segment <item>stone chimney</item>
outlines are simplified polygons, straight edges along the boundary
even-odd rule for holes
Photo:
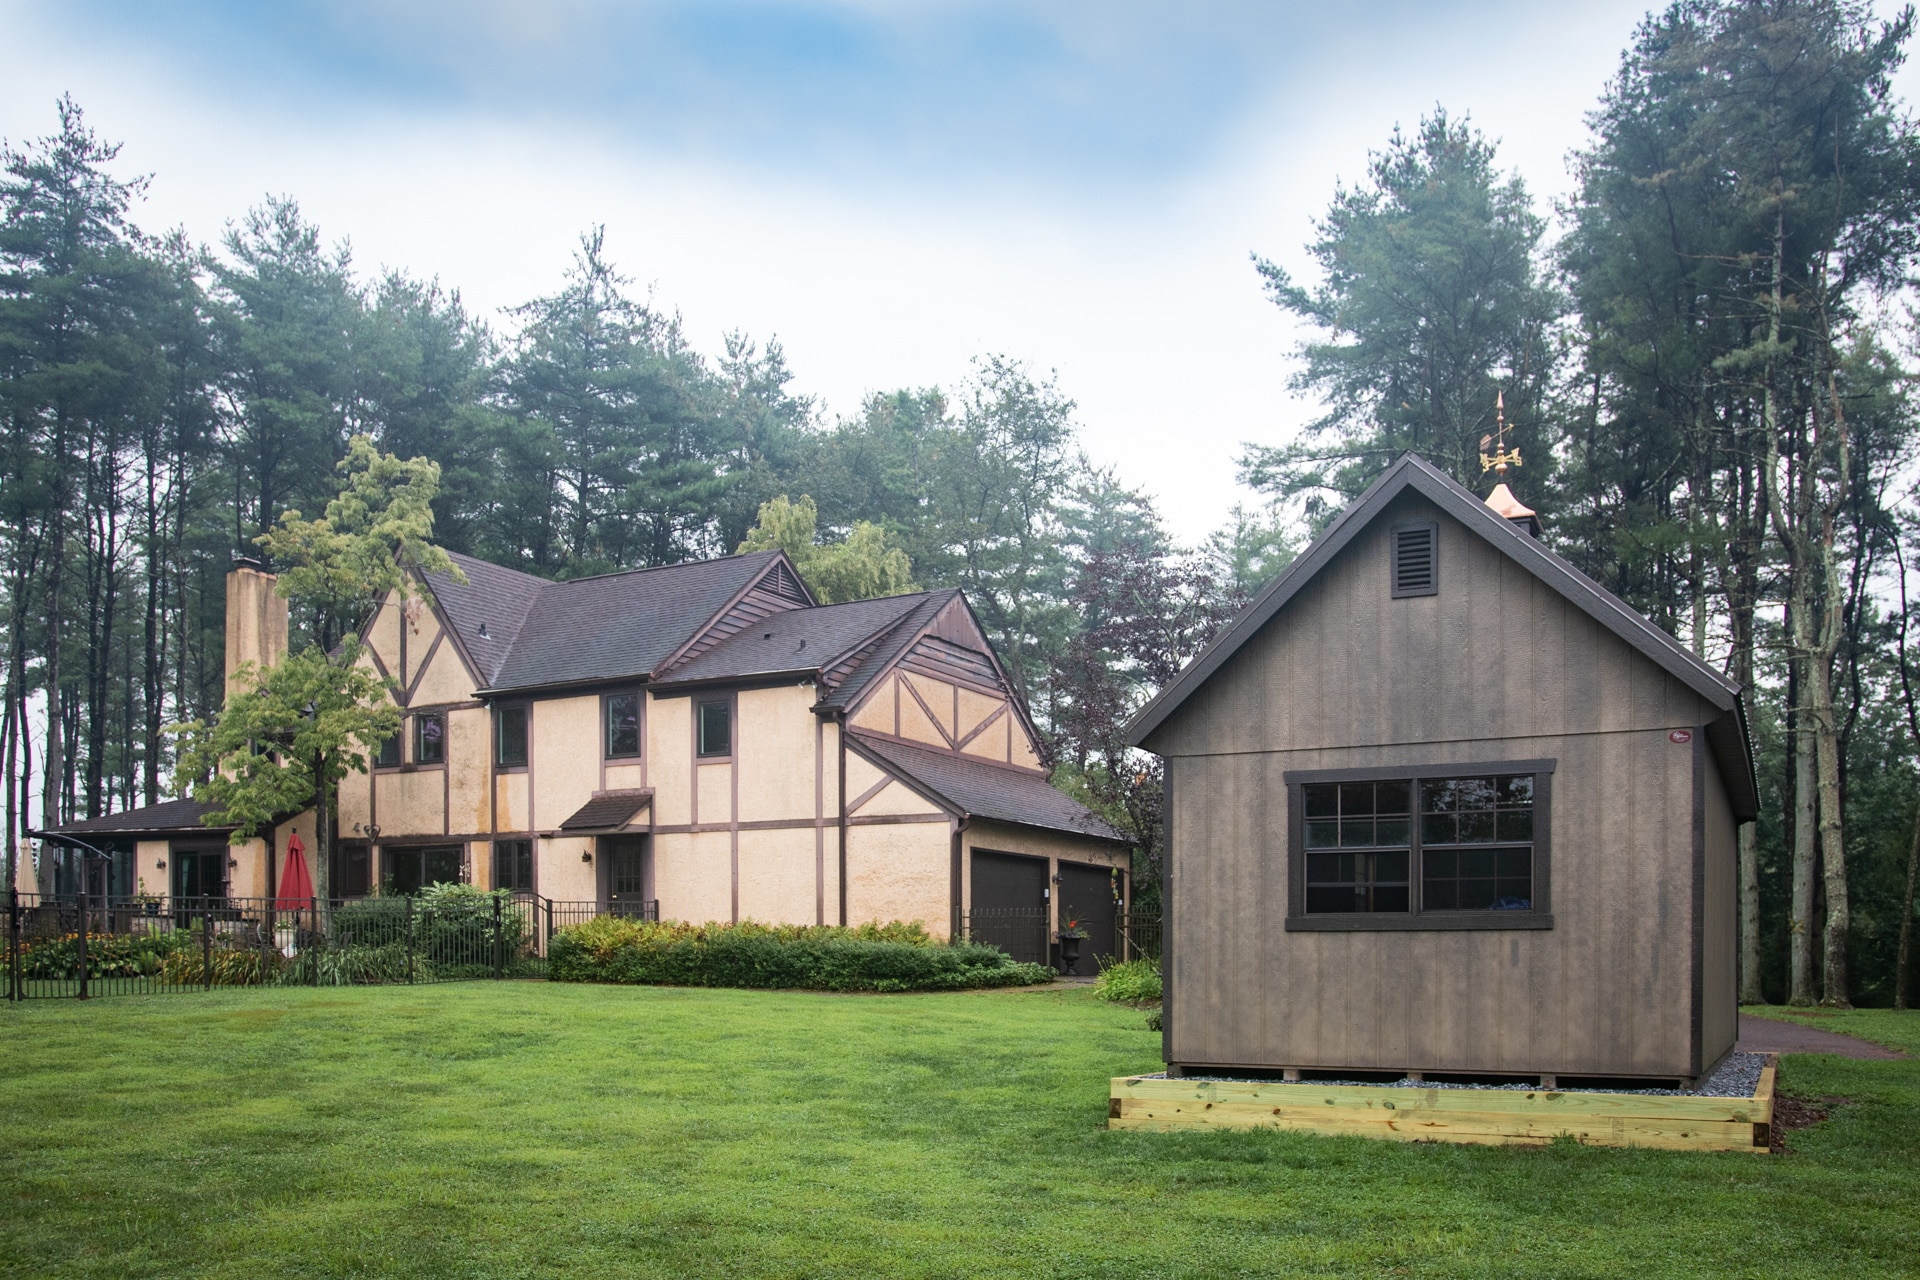
[[[275,592],[276,577],[265,571],[258,561],[236,557],[226,581],[225,656],[226,693],[229,698],[234,694],[236,672],[241,665],[251,662],[262,668],[275,665],[287,655],[289,620],[288,603]]]

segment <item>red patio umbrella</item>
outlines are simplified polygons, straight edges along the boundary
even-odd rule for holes
[[[290,838],[285,869],[280,888],[280,894],[275,903],[275,910],[296,911],[309,906],[315,893],[305,857],[303,842],[297,833]]]

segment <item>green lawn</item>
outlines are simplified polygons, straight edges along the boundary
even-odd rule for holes
[[[1424,1146],[1267,1133],[1156,1135],[1105,1130],[1107,1076],[1157,1067],[1158,1040],[1137,1011],[1100,1005],[1084,989],[879,997],[474,982],[434,988],[243,992],[0,1006],[0,1275],[82,1277],[1166,1276],[1345,1275],[1479,1276],[1920,1275],[1920,1063],[1789,1059],[1785,1089],[1855,1099],[1777,1158],[1585,1149]],[[1920,1015],[1863,1012],[1816,1022],[1920,1050]]]

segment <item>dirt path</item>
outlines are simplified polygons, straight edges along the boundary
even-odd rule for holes
[[[1737,1051],[1756,1053],[1823,1053],[1855,1059],[1897,1059],[1905,1056],[1897,1051],[1854,1037],[1791,1023],[1762,1018],[1741,1013],[1739,1019]]]

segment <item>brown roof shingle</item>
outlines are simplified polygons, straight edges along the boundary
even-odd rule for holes
[[[616,830],[626,826],[641,809],[650,805],[654,792],[651,788],[606,791],[595,795],[560,824],[560,830],[570,832]]]
[[[1124,834],[1056,788],[1038,773],[871,737],[857,732],[849,732],[847,741],[888,770],[916,784],[960,816],[973,816],[1082,835],[1107,841],[1131,843]]]

